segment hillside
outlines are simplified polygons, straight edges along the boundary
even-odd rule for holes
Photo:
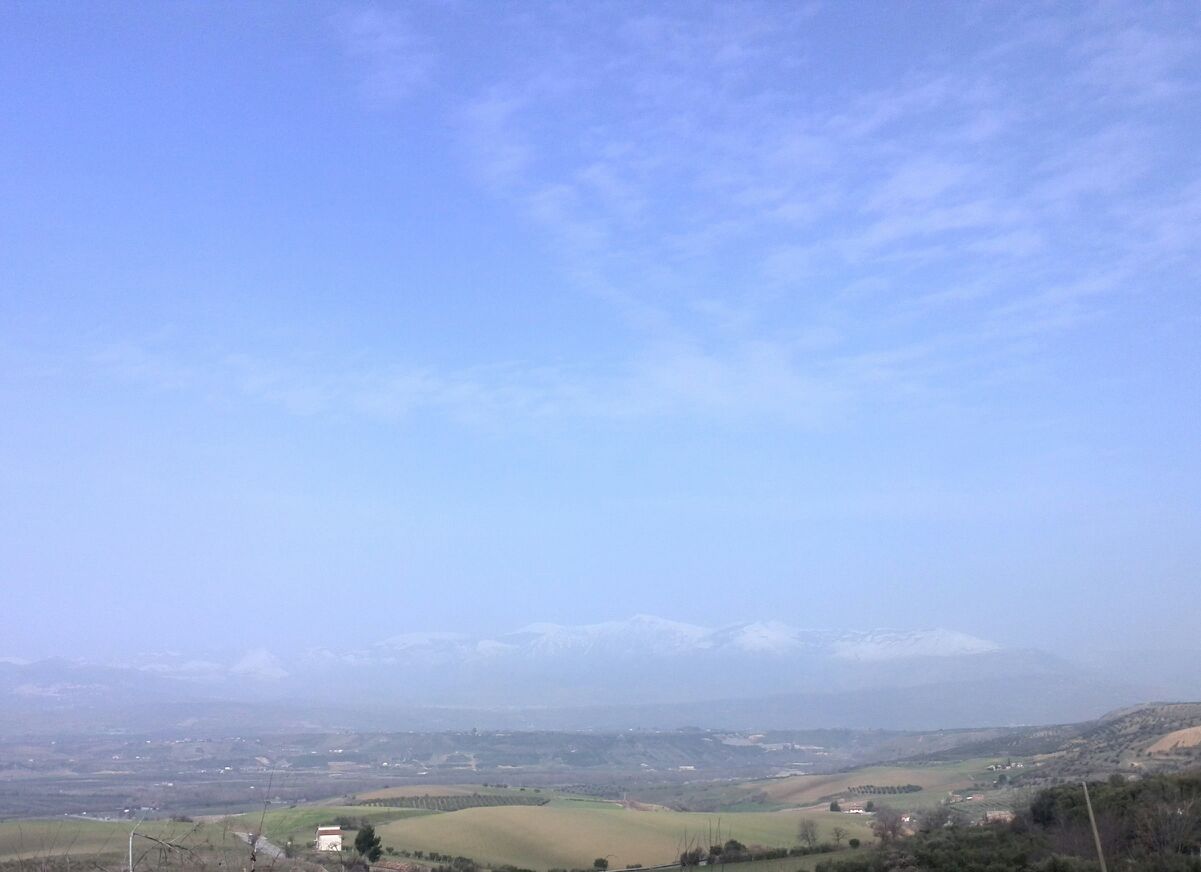
[[[1084,729],[1054,754],[1047,769],[1058,775],[1078,777],[1092,777],[1108,771],[1132,771],[1142,773],[1177,771],[1201,766],[1201,703],[1161,703],[1138,707],[1109,715]]]
[[[1152,703],[1115,710],[1095,720],[1081,723],[1020,729],[965,742],[957,746],[912,758],[909,762],[958,760],[967,757],[1028,759],[1032,765],[1010,776],[1012,782],[1027,787],[1040,787],[1066,780],[1101,778],[1117,773],[1136,776],[1186,771],[1201,766],[1201,703]]]

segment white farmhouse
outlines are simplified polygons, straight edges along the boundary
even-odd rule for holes
[[[342,849],[342,832],[340,826],[319,826],[316,832],[316,850],[321,851],[340,852]]]

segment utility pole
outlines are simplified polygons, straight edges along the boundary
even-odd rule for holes
[[[141,823],[145,820],[146,815],[144,812],[142,817],[138,819],[130,833],[129,838],[128,861],[128,872],[134,872],[133,840]]]
[[[1107,872],[1106,862],[1103,854],[1102,847],[1089,793],[1087,782],[1082,782],[1085,800],[1100,865],[1101,872]]]

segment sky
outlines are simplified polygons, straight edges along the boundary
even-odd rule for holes
[[[120,658],[141,650],[295,650],[319,641],[371,641],[414,629],[501,633],[534,621],[585,623],[645,613],[704,624],[773,619],[808,628],[942,627],[1062,653],[1196,643],[1201,602],[1201,7],[1194,3],[215,3],[23,3],[0,1],[0,584],[7,593],[0,656]]]

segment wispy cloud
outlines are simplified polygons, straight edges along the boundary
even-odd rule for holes
[[[435,56],[430,44],[411,24],[403,9],[371,7],[359,11],[340,14],[335,20],[337,31],[345,51],[355,65],[360,95],[367,104],[376,107],[390,106],[408,97],[427,81],[434,65]]]
[[[652,17],[614,26],[598,52],[565,61],[556,88],[545,88],[546,73],[500,81],[462,113],[463,135],[479,172],[495,196],[511,201],[551,236],[568,272],[592,289],[620,289],[661,314],[643,323],[695,338],[722,327],[697,316],[695,301],[719,293],[754,322],[836,330],[864,351],[882,353],[954,331],[953,339],[1007,341],[999,324],[1016,335],[1075,326],[1104,311],[1107,295],[1138,292],[1133,277],[1181,239],[1163,219],[1151,241],[1140,229],[1169,214],[1192,214],[1177,194],[1180,176],[1190,191],[1201,177],[1196,158],[1174,163],[1156,144],[1181,136],[1180,118],[1146,112],[1146,101],[1179,95],[1198,52],[1164,30],[1086,10],[1043,23],[1000,22],[994,43],[945,63],[916,64],[902,80],[867,88],[843,86],[821,96],[791,87],[797,72],[784,66],[810,44],[795,23],[715,14],[668,20]],[[916,311],[957,306],[965,316],[943,323],[914,320]],[[880,289],[870,300],[840,291],[850,283]],[[906,331],[871,329],[900,317],[908,319]],[[947,343],[972,356],[980,347],[962,340]],[[798,377],[820,373],[809,360],[794,371]]]
[[[769,418],[813,426],[827,422],[845,399],[837,382],[855,373],[850,366],[839,376],[807,376],[788,342],[749,341],[730,348],[706,348],[690,342],[658,343],[605,370],[508,364],[465,368],[451,373],[383,360],[280,359],[242,353],[199,355],[184,363],[176,352],[126,344],[103,349],[92,358],[93,368],[109,377],[157,391],[188,391],[216,398],[235,396],[294,416],[358,416],[396,422],[411,417],[442,416],[455,422],[493,427],[522,427],[531,423],[578,420],[617,421],[690,415],[732,423]]]
[[[812,24],[838,11],[747,6],[692,7],[685,13],[557,9],[540,18],[537,48],[498,67],[474,93],[444,107],[458,134],[467,177],[543,234],[568,283],[613,304],[629,325],[629,340],[606,367],[584,371],[535,359],[476,361],[451,369],[375,356],[349,362],[271,359],[233,349],[188,362],[153,356],[153,342],[106,349],[95,360],[115,375],[168,389],[227,390],[297,415],[345,413],[393,419],[432,409],[461,421],[544,420],[549,417],[769,416],[798,425],[823,426],[860,408],[972,392],[1015,364],[1014,355],[1038,352],[1031,338],[1077,328],[1101,318],[1168,259],[1195,256],[1201,166],[1193,155],[1163,147],[1180,138],[1184,121],[1161,105],[1185,91],[1198,49],[1166,28],[1099,9],[985,22],[994,38],[976,48],[937,58],[914,57],[902,75],[859,82],[824,70]],[[338,17],[338,30],[362,77],[363,96],[375,106],[395,104],[428,80],[435,46],[403,10],[368,9]],[[498,32],[516,25],[502,12],[495,15]],[[825,74],[825,87],[806,81]]]

